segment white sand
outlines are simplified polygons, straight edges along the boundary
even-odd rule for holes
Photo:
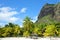
[[[22,37],[9,37],[7,38],[0,38],[0,40],[60,40],[60,38],[52,38],[46,37],[48,38],[42,38],[34,39]]]

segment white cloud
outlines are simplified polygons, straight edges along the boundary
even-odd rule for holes
[[[20,27],[23,27],[21,24]]]
[[[14,10],[16,8],[7,7],[3,7],[1,8],[0,9],[0,10],[4,12]]]
[[[10,17],[10,18],[6,20],[10,22],[15,22],[19,20],[19,18],[15,17]]]
[[[18,10],[17,12],[15,8],[7,7],[0,7],[0,25],[4,25],[3,26],[7,23],[9,22],[16,23],[16,22],[19,23],[23,23],[23,19],[20,18],[15,16],[15,15],[19,15],[19,14]],[[25,13],[27,9],[28,8],[22,8],[20,11],[20,13]],[[18,21],[20,22],[17,22]],[[22,28],[22,25],[21,26]]]
[[[37,16],[33,17],[33,20],[30,21],[35,22],[36,22],[37,18]]]
[[[20,10],[21,13],[25,13],[27,9],[28,8],[23,8]]]
[[[19,13],[17,11],[16,12],[14,8],[7,7],[3,7],[1,8],[0,9],[0,21],[12,22],[14,22],[18,20],[19,19],[13,16]]]
[[[4,27],[5,24],[0,22],[0,27]]]

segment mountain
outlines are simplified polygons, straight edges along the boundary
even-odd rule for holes
[[[44,5],[41,10],[38,16],[38,20],[35,22],[40,23],[46,23],[51,24],[53,22],[60,22],[60,3],[54,4],[48,4],[48,3]]]

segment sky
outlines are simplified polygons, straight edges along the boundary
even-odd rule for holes
[[[36,21],[41,9],[42,9],[42,8],[46,3],[53,4],[60,2],[60,0],[0,0],[0,25],[4,25],[9,23],[10,22],[17,24],[21,26],[22,26],[24,18],[27,16],[31,18],[34,23]]]

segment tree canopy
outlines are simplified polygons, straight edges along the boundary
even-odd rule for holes
[[[0,30],[0,37],[28,37],[33,35],[31,34],[35,35],[35,34],[40,37],[46,37],[51,36],[56,37],[60,37],[60,22],[53,22],[53,20],[51,24],[43,23],[38,23],[40,24],[36,23],[33,23],[29,17],[26,17],[23,22],[23,27],[21,28],[18,24],[10,23],[6,24],[3,28],[1,25]]]

